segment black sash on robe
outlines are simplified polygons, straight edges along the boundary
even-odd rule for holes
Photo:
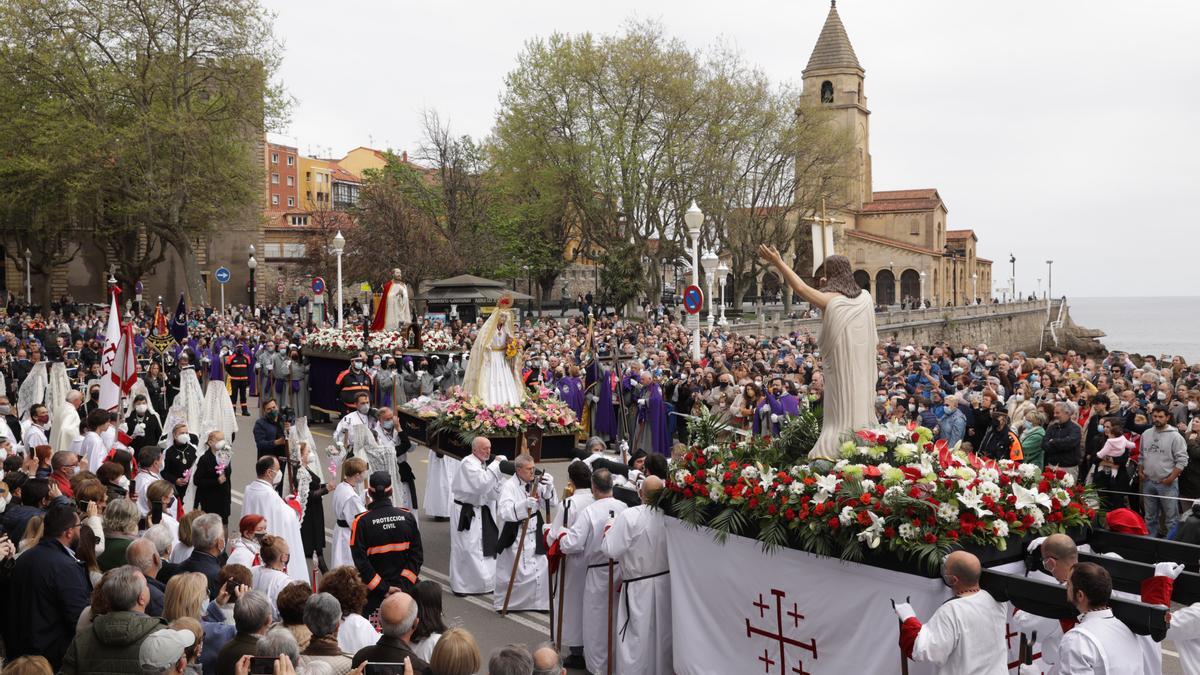
[[[502,551],[506,550],[515,543],[519,535],[519,526],[528,519],[506,522],[500,533],[498,543],[498,551]],[[535,554],[544,555],[547,553],[545,538],[540,535],[544,522],[542,513],[539,509],[535,514],[537,530],[535,531],[540,534],[535,537],[536,542],[535,549]]]
[[[402,483],[404,483],[410,494],[412,506],[414,510],[419,508],[415,483],[415,475],[407,461],[398,463],[397,468],[398,475]]]
[[[484,557],[493,558],[497,556],[498,550],[497,546],[498,536],[498,531],[488,505],[480,506],[483,515],[482,528],[482,547]],[[475,505],[454,500],[461,508],[457,531],[468,531],[475,516]]]

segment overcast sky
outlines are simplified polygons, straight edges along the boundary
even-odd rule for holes
[[[1011,276],[1008,253],[1017,256],[1017,289],[1027,293],[1047,283],[1045,259],[1054,258],[1054,294],[1099,296],[1196,295],[1193,270],[1200,241],[1194,210],[1184,206],[1200,185],[1200,50],[1195,47],[1200,20],[1200,2],[1025,1],[1010,2],[843,0],[837,7],[867,77],[875,190],[936,187],[949,207],[949,228],[973,228],[979,237],[979,255],[996,261],[992,274],[998,286]],[[527,0],[456,1],[364,0],[263,0],[277,15],[276,32],[286,46],[280,78],[296,100],[289,128],[277,138],[307,153],[337,156],[360,144],[408,151],[419,143],[421,109],[436,108],[458,133],[485,136],[491,128],[504,78],[527,39],[555,32],[616,33],[627,18],[653,18],[697,49],[725,39],[775,80],[798,82],[829,8],[827,0],[608,0],[602,2]]]

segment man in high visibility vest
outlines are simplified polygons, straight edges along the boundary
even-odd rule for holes
[[[249,416],[248,405],[248,388],[251,363],[250,358],[246,355],[244,346],[240,344],[234,348],[234,352],[227,357],[224,365],[231,384],[231,400],[234,405],[240,403],[243,416]]]

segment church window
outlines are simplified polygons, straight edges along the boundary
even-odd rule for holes
[[[834,89],[831,81],[824,81],[821,86],[821,103],[833,103],[834,99]]]
[[[920,224],[919,219],[913,218],[910,222],[910,235],[920,235]]]
[[[861,264],[865,264],[866,261],[865,256],[865,251],[860,248],[855,251],[854,259],[855,263]]]

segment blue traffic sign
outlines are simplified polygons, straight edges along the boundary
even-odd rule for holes
[[[228,268],[222,266],[217,269],[214,275],[217,282],[223,285],[231,280],[231,274]]]
[[[703,294],[699,287],[690,284],[685,290],[683,294],[683,301],[686,311],[690,314],[697,314],[701,309],[703,305]]]
[[[323,294],[326,288],[326,282],[322,277],[318,276],[313,278],[311,284],[311,288],[314,294],[319,295]]]

